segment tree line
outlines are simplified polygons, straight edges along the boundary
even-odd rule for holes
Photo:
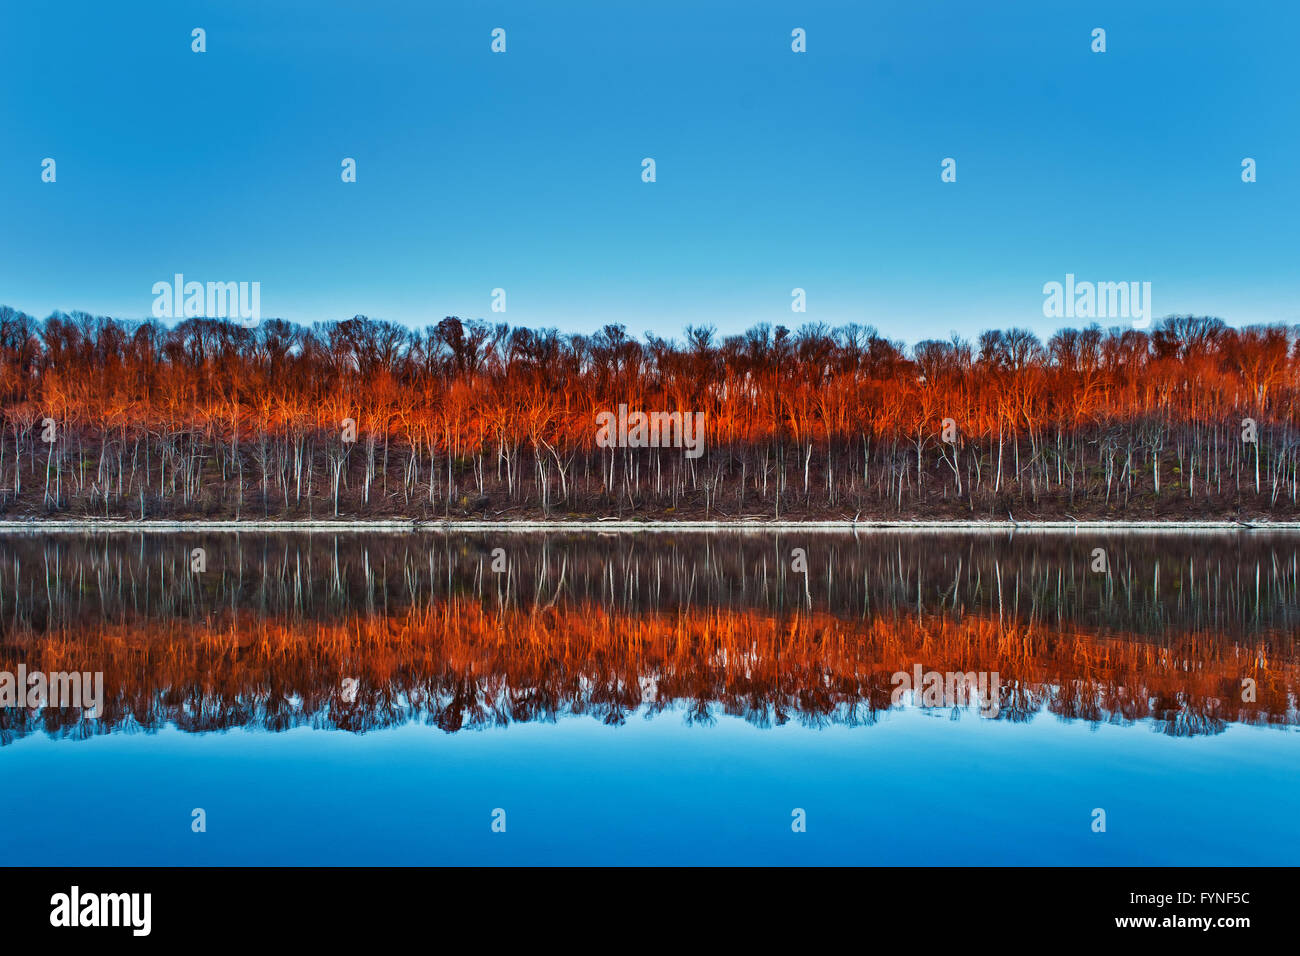
[[[860,325],[755,326],[742,334],[719,337],[711,327],[688,326],[682,339],[636,338],[614,323],[589,336],[450,317],[421,330],[361,316],[307,327],[271,318],[250,327],[224,320],[191,317],[174,325],[59,312],[43,320],[0,306],[0,509],[6,517],[58,515],[121,517],[639,517],[655,518],[1128,517],[1294,517],[1300,488],[1300,434],[1296,417],[1300,346],[1297,329],[1279,325],[1232,328],[1214,317],[1168,317],[1153,328],[1061,329],[1045,343],[1025,329],[986,330],[973,342],[956,337],[904,346]],[[600,447],[596,416],[622,406],[635,410],[705,414],[704,451],[697,459],[674,447]]]

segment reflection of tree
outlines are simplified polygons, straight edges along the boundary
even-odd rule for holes
[[[222,535],[0,536],[0,642],[8,629],[40,631],[94,622],[174,617],[192,620],[241,609],[296,619],[338,621],[355,612],[435,607],[449,596],[474,597],[497,608],[541,610],[586,602],[631,615],[706,607],[785,614],[802,605],[846,619],[880,615],[996,613],[1009,623],[1032,625],[1063,621],[1085,630],[1159,639],[1170,633],[1196,632],[1251,638],[1265,655],[1292,655],[1300,620],[1300,541],[1285,535],[1254,533],[1243,536],[986,537],[977,535],[687,535],[646,539],[635,535]],[[788,553],[796,545],[806,550],[809,574],[792,572]],[[1105,549],[1109,571],[1091,573],[1092,550]],[[207,571],[191,572],[191,549],[205,548]],[[508,555],[506,572],[492,573],[492,552],[498,547]]]
[[[449,731],[583,715],[614,725],[671,709],[700,724],[729,714],[759,725],[871,725],[890,707],[891,674],[917,663],[935,670],[998,671],[1001,682],[1000,720],[1029,720],[1044,711],[1064,719],[1125,724],[1148,720],[1175,736],[1216,733],[1233,721],[1294,725],[1300,596],[1297,545],[1284,536],[1145,538],[1105,538],[1110,573],[1088,573],[1092,541],[1058,538],[800,536],[811,571],[805,576],[789,569],[789,538],[769,536],[595,537],[533,536],[189,536],[0,537],[0,669],[103,670],[114,698],[105,727],[147,730],[170,724],[193,733],[247,725],[278,731],[306,725],[362,732],[418,720]],[[0,714],[0,741],[37,730],[81,738],[103,729],[68,712]],[[508,574],[489,569],[495,546],[509,554]],[[190,572],[190,550],[206,549],[208,571]],[[1257,702],[1241,703],[1243,677],[1257,682]]]
[[[999,673],[1001,720],[1022,721],[1046,711],[1063,719],[1126,724],[1148,720],[1165,733],[1186,736],[1220,732],[1230,722],[1295,725],[1293,701],[1300,687],[1297,658],[1274,656],[1260,665],[1258,649],[1196,631],[1155,643],[1058,625],[999,623],[995,614],[881,616],[851,621],[819,611],[774,615],[762,610],[701,608],[635,615],[582,601],[546,610],[495,608],[476,597],[460,596],[430,605],[322,621],[234,611],[204,616],[89,622],[46,630],[10,629],[0,650],[0,669],[103,670],[109,699],[101,724],[80,720],[76,711],[0,711],[0,742],[36,731],[78,739],[107,729],[152,731],[170,724],[190,733],[249,726],[277,732],[302,725],[365,732],[418,720],[448,732],[581,715],[620,725],[633,714],[681,713],[690,723],[712,724],[723,713],[771,727],[793,719],[806,726],[871,725],[890,707],[891,675],[920,663],[926,670]],[[1247,665],[1258,681],[1258,702],[1246,703],[1222,689],[1237,686]],[[355,678],[355,695],[344,689]]]

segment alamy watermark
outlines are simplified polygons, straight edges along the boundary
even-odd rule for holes
[[[128,927],[136,937],[148,936],[151,931],[151,892],[107,893],[83,892],[79,886],[73,885],[67,893],[56,893],[51,898],[50,926],[58,928],[97,927]]]
[[[190,318],[194,317],[240,319],[247,325],[252,326],[260,322],[260,281],[210,282],[186,281],[183,274],[177,273],[171,281],[162,280],[153,284],[152,293],[155,297],[152,308],[153,317],[161,319]]]
[[[26,665],[19,665],[17,673],[0,670],[0,707],[21,707],[38,710],[51,706],[58,708],[82,708],[87,718],[96,719],[101,716],[103,703],[103,672],[57,672],[27,671]]]
[[[602,410],[595,417],[597,446],[601,448],[656,448],[665,447],[684,448],[686,458],[698,458],[703,454],[704,444],[705,412],[692,412],[634,411],[629,413],[627,404],[619,404],[617,413]]]
[[[1000,709],[1000,678],[998,672],[952,672],[924,671],[920,663],[914,665],[912,672],[904,671],[895,672],[890,679],[894,687],[891,696],[892,706],[901,706],[906,696],[911,693],[912,704],[923,708],[977,706],[984,717],[996,717]]]
[[[1074,273],[1067,273],[1064,283],[1051,280],[1043,285],[1042,290],[1044,296],[1043,313],[1045,318],[1130,319],[1136,328],[1145,328],[1150,325],[1152,317],[1151,282],[1104,282],[1076,281]]]

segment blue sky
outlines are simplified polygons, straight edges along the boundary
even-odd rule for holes
[[[693,323],[732,333],[755,323],[862,322],[904,341],[1018,324],[1046,334],[1063,321],[1043,318],[1043,284],[1073,273],[1082,281],[1151,281],[1155,314],[1210,313],[1235,324],[1300,321],[1300,63],[1293,50],[1300,14],[1295,4],[1073,3],[565,2],[57,2],[4,4],[0,25],[0,301],[42,317],[56,309],[147,317],[157,280],[260,281],[262,314],[306,322],[364,314],[421,326],[450,314],[586,332],[612,321],[670,337]],[[790,312],[792,287],[807,289],[807,313]],[[490,52],[492,28],[507,29],[507,53]],[[342,158],[357,159],[358,182],[340,181]],[[957,159],[957,183],[939,181],[943,158]],[[1107,53],[1090,51],[1092,28],[1107,29]],[[207,29],[207,53],[191,52],[192,28]],[[1257,160],[1258,182],[1241,182],[1242,158]],[[56,158],[57,183],[41,182],[42,158]],[[489,311],[495,287],[507,289],[507,313]],[[790,51],[793,28],[806,29],[808,53]],[[656,159],[657,183],[641,182],[642,158]]]

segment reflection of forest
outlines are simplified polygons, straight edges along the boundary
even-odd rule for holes
[[[1258,536],[1083,538],[882,537],[598,536],[589,537],[255,536],[0,539],[0,670],[103,670],[108,699],[103,722],[81,721],[76,711],[0,711],[0,743],[37,730],[70,737],[172,724],[193,732],[245,725],[277,730],[305,724],[361,731],[419,719],[449,730],[583,714],[616,724],[638,711],[682,710],[692,722],[733,714],[757,724],[871,723],[889,705],[892,673],[913,668],[1000,674],[1002,720],[1023,720],[1043,710],[1063,718],[1124,723],[1148,719],[1170,735],[1216,733],[1230,722],[1296,725],[1298,541]],[[806,549],[809,574],[791,572],[790,549]],[[1110,572],[1090,571],[1093,548],[1106,549]],[[205,549],[206,571],[190,572],[194,547]],[[1256,683],[1255,700],[1242,700],[1247,677]],[[506,571],[491,571],[498,546]]]

